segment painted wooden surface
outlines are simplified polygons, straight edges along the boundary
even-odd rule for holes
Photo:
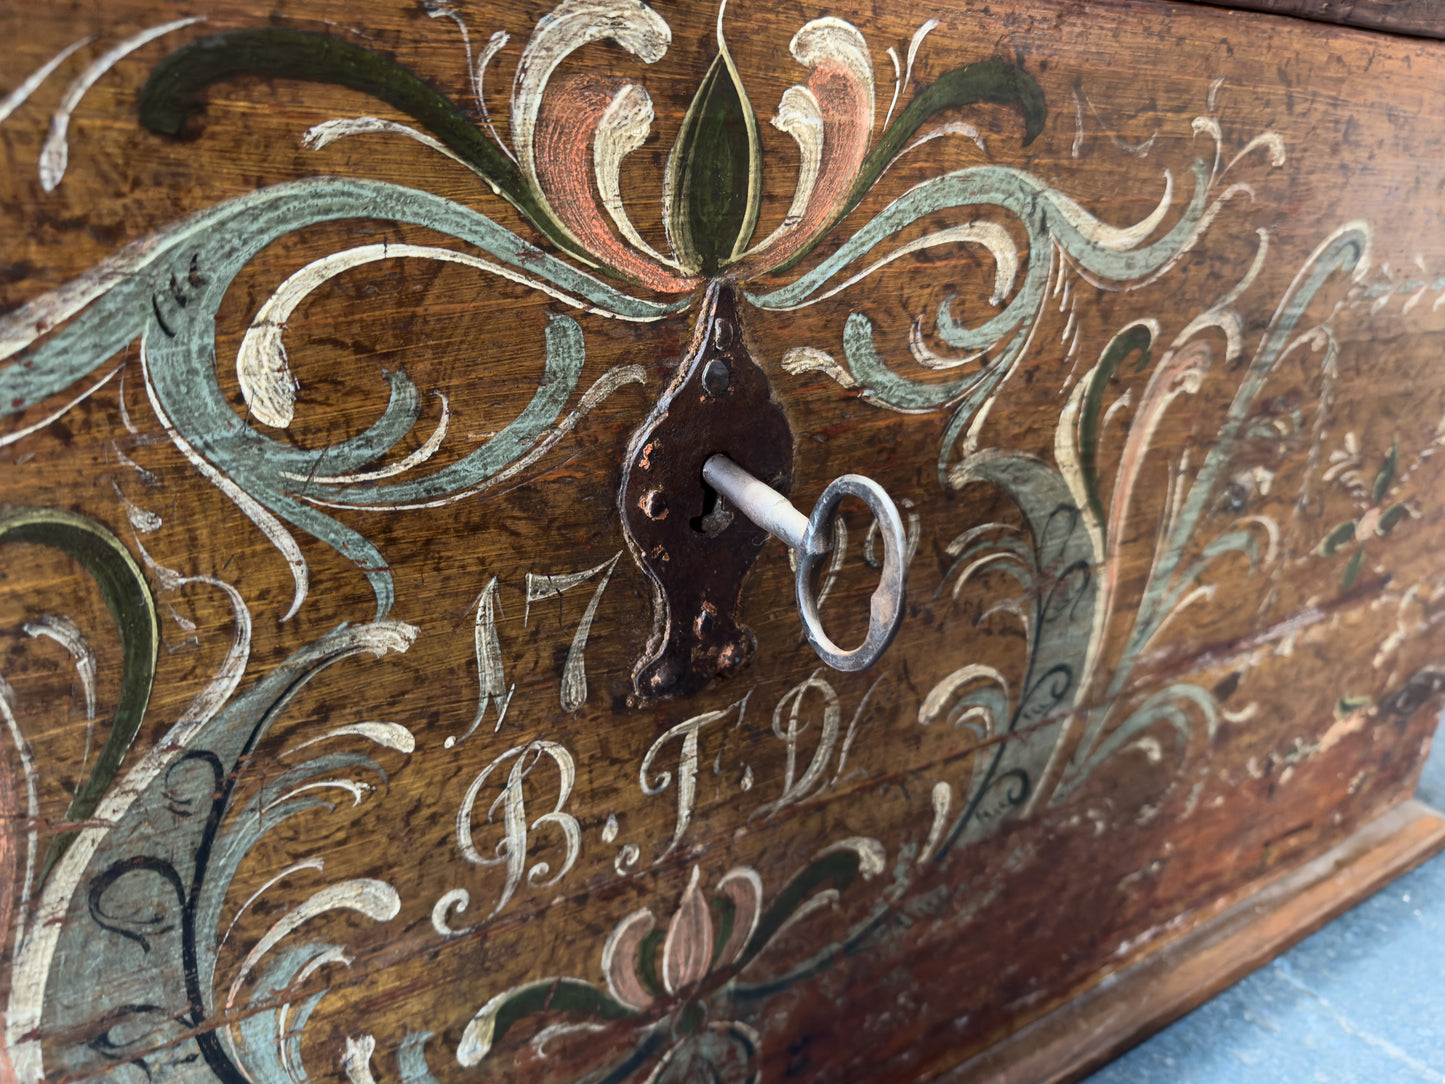
[[[186,13],[99,1],[2,10],[4,197],[0,202],[0,581],[5,1059],[18,1080],[928,1080],[1332,848],[1409,796],[1444,682],[1439,448],[1445,434],[1440,48],[1293,21],[1162,4],[766,5],[279,3],[216,2]],[[787,550],[768,542],[742,589],[739,613],[758,641],[747,664],[688,697],[640,702],[631,677],[657,619],[654,596],[618,522],[618,491],[631,437],[669,387],[709,281],[738,290],[741,334],[793,428],[793,494],[804,507],[838,474],[873,476],[901,506],[911,541],[908,610],[898,640],[873,671],[826,671],[801,637]],[[820,588],[834,638],[862,637],[878,554],[866,516],[847,513]]]

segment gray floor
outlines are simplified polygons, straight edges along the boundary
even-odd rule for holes
[[[1409,1084],[1428,1081],[1445,1084],[1445,857],[1444,853],[1384,889],[1275,960],[1089,1078],[1086,1084]],[[1417,795],[1429,804],[1445,810],[1445,740],[1441,740],[1427,762]]]

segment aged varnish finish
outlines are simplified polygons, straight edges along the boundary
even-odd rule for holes
[[[1352,27],[1151,0],[879,4],[217,0],[180,9],[143,0],[77,0],[0,8],[0,1007],[0,1077],[22,1080],[362,1081],[1037,1080],[1075,1076],[1441,845],[1445,821],[1409,799],[1444,687],[1445,248],[1440,44]],[[716,453],[808,504],[846,473],[877,480],[901,512],[908,568],[905,619],[881,662],[856,674],[825,667],[802,634],[789,549],[738,517],[699,474]],[[864,639],[884,548],[870,513],[843,504],[815,585],[828,635],[847,647]]]

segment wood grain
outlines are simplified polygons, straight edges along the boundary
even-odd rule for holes
[[[0,510],[55,508],[104,528],[142,570],[161,638],[145,717],[88,820],[68,822],[126,691],[127,650],[97,579],[43,537],[0,545],[0,704],[5,708],[3,1038],[17,1078],[461,1080],[924,1080],[987,1049],[1363,831],[1409,798],[1445,686],[1441,447],[1445,438],[1442,52],[1430,42],[1192,6],[1150,3],[746,4],[706,5],[626,5],[625,20],[556,19],[529,5],[424,7],[402,0],[216,1],[199,22],[136,39],[176,15],[141,0],[0,9],[6,93],[80,41],[0,125]],[[657,625],[657,600],[621,526],[617,497],[636,434],[672,384],[711,278],[738,287],[741,337],[793,431],[792,499],[806,511],[834,477],[861,472],[892,494],[915,541],[902,631],[877,668],[847,675],[822,668],[799,627],[789,554],[776,540],[759,548],[737,608],[757,647],[738,673],[639,709],[631,676]],[[840,644],[861,640],[877,575],[867,513],[845,505],[822,618]],[[201,55],[230,64],[173,135],[139,104],[156,66],[186,44],[229,33]],[[284,40],[292,57],[342,57],[299,78],[246,57]],[[673,148],[732,180],[687,197]],[[135,45],[68,102],[66,88],[123,42]],[[550,32],[594,35],[549,70]],[[723,441],[731,452],[758,436],[744,421]]]
[[[1445,842],[1445,817],[1421,803],[1410,800],[1381,815],[1320,856],[1253,890],[1244,900],[1204,917],[1192,930],[1126,969],[1101,976],[1099,984],[985,1052],[938,1076],[939,1083],[990,1080],[1003,1084],[1041,1084],[1082,1079],[1134,1044],[1182,1016],[1378,890],[1383,885],[1434,855]]]
[[[1437,39],[1445,38],[1445,16],[1431,0],[1309,0],[1193,0],[1223,7],[1294,17],[1363,28],[1369,30]]]

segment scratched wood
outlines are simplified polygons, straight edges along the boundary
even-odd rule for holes
[[[657,5],[208,2],[192,20],[139,0],[0,8],[0,247],[0,715],[0,973],[6,1074],[21,1080],[444,1081],[925,1080],[983,1051],[1363,831],[1411,794],[1445,684],[1439,447],[1445,438],[1442,52],[1431,42],[1157,3]],[[641,696],[632,679],[657,617],[617,502],[632,435],[667,394],[711,282],[736,293],[742,336],[793,430],[793,497],[803,509],[839,474],[872,476],[900,507],[911,559],[902,631],[874,669],[846,674],[825,669],[803,639],[785,546],[760,547],[735,615],[757,638],[746,664],[685,698]],[[862,638],[881,549],[862,508],[846,507],[820,582],[826,627],[843,644]],[[187,71],[218,76],[183,118],[174,95]],[[715,450],[746,456],[746,425]]]

